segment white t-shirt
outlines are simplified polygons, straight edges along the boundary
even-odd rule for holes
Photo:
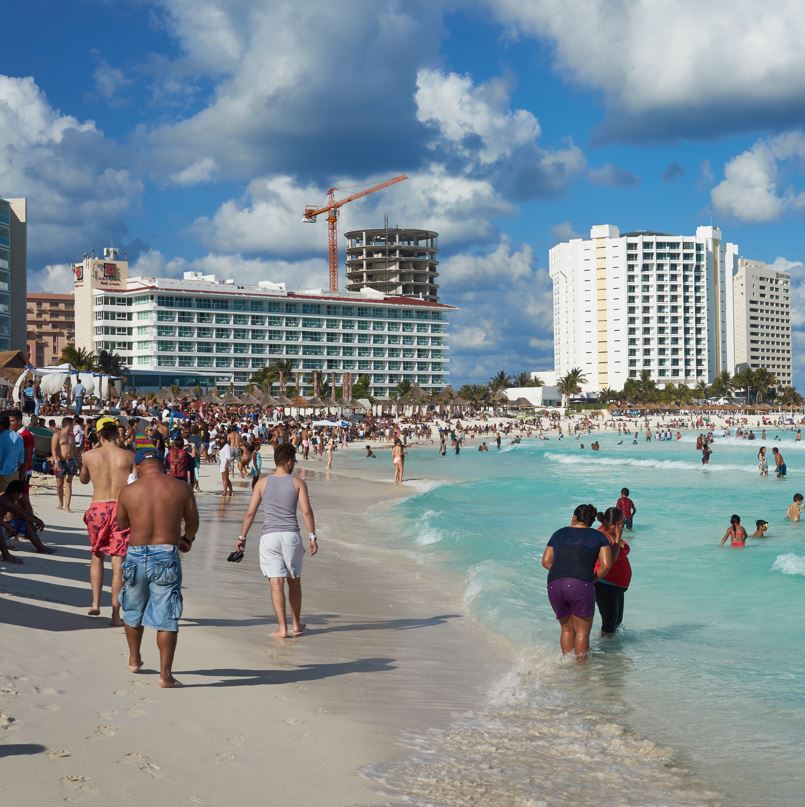
[[[219,455],[219,467],[221,472],[227,469],[228,464],[232,461],[232,449],[229,443],[227,443],[221,447],[218,453]]]

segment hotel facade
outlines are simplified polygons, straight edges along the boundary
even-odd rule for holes
[[[335,387],[354,384],[360,376],[368,376],[371,396],[386,398],[403,379],[427,391],[439,390],[447,384],[449,358],[448,315],[453,307],[421,299],[385,295],[369,288],[358,292],[287,291],[283,284],[263,282],[253,287],[189,271],[180,279],[128,276],[128,263],[108,248],[102,258],[89,257],[74,265],[74,287],[76,318],[76,345],[96,352],[103,349],[118,353],[129,370],[128,385],[139,388],[172,384],[242,390],[256,371],[280,360],[291,361],[292,370],[286,382],[306,396],[314,393],[314,372]]]
[[[792,362],[791,299],[791,279],[787,273],[775,270],[767,264],[741,258],[734,281],[735,360],[737,366],[746,365],[752,369],[765,368],[778,379],[780,386],[789,386],[793,385]]]
[[[583,390],[621,389],[628,379],[637,379],[644,370],[659,384],[682,383],[692,387],[702,381],[710,383],[722,370],[735,371],[733,279],[738,263],[738,246],[723,240],[720,229],[713,227],[698,227],[694,235],[674,235],[640,231],[621,234],[615,225],[592,226],[589,239],[574,239],[554,246],[549,252],[549,267],[553,285],[555,371],[560,377],[574,368],[580,368],[587,380]]]
[[[26,324],[27,263],[27,202],[26,198],[0,199],[0,350],[26,350],[27,333]]]

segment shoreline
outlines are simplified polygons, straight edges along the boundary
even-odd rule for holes
[[[0,571],[0,632],[10,652],[0,682],[0,701],[5,729],[0,753],[16,772],[6,780],[6,796],[21,807],[64,800],[90,803],[111,797],[123,805],[171,799],[191,804],[263,804],[267,780],[276,799],[302,799],[311,804],[377,804],[381,798],[363,773],[371,766],[403,760],[408,752],[399,744],[405,732],[438,729],[480,701],[493,678],[510,667],[506,641],[475,621],[432,573],[402,552],[374,544],[371,533],[388,529],[381,511],[416,491],[309,467],[310,461],[299,470],[308,478],[321,541],[319,556],[305,561],[303,616],[309,635],[286,641],[267,638],[274,625],[266,581],[260,576],[254,539],[241,565],[225,563],[248,501],[248,483],[237,481],[233,503],[209,491],[198,496],[202,522],[198,541],[184,563],[185,609],[174,668],[183,690],[159,690],[154,673],[128,674],[123,631],[108,627],[109,600],[107,571],[102,618],[87,617],[89,551],[82,516],[91,488],[75,484],[73,514],[56,511],[53,492],[36,492],[33,507],[49,526],[44,538],[60,549],[53,557],[20,552],[26,565]],[[153,630],[147,629],[143,645],[145,669],[153,672],[156,654]],[[202,465],[201,484],[205,492],[215,489],[217,466]]]

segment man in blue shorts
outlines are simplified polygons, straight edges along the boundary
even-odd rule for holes
[[[143,436],[138,434],[135,461],[138,479],[123,489],[119,494],[116,517],[118,529],[131,529],[127,555],[123,567],[123,585],[120,600],[129,652],[129,671],[138,672],[142,666],[141,647],[144,625],[156,629],[160,660],[159,685],[164,688],[178,687],[182,684],[173,677],[172,666],[178,637],[178,622],[182,615],[183,605],[181,589],[182,577],[180,554],[190,551],[200,523],[193,491],[188,484],[166,476],[159,450]]]
[[[787,472],[787,467],[781,453],[777,447],[772,448],[776,469],[776,475],[778,479],[785,479]]]

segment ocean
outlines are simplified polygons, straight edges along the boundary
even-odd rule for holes
[[[388,542],[458,584],[469,611],[481,622],[511,640],[518,662],[475,708],[448,729],[404,737],[411,750],[408,761],[369,772],[389,798],[419,805],[498,804],[526,806],[572,804],[696,805],[700,804],[787,805],[803,803],[805,735],[805,524],[792,524],[783,518],[795,492],[805,492],[805,443],[794,444],[793,432],[768,432],[764,445],[781,447],[790,471],[786,480],[758,475],[756,456],[761,440],[716,439],[710,465],[702,467],[692,432],[679,441],[633,442],[615,435],[524,441],[482,454],[475,443],[441,458],[434,445],[409,452],[405,475],[415,494],[390,508]],[[633,533],[626,532],[634,575],[626,600],[623,630],[614,639],[600,640],[597,614],[588,664],[560,658],[559,629],[546,597],[546,573],[539,561],[550,534],[569,523],[575,505],[590,502],[602,510],[614,504],[625,485],[638,509]],[[751,534],[758,518],[770,522],[766,540],[750,539],[743,550],[718,546],[734,512]],[[388,451],[371,461],[356,454],[338,456],[335,462],[361,475],[392,476]],[[600,441],[601,452],[588,450],[592,438]]]

